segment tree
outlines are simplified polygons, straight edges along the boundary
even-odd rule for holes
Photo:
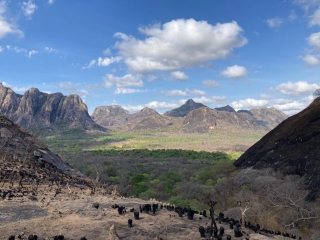
[[[215,229],[218,229],[214,218],[214,208],[217,203],[217,201],[211,200],[208,201],[208,205],[210,208],[210,216],[211,220],[210,231],[210,237],[212,237],[213,233],[213,225]]]
[[[313,93],[314,100],[315,99],[317,98],[320,97],[320,89],[316,89]]]
[[[301,179],[290,176],[288,176],[282,184],[268,192],[267,196],[267,200],[271,203],[273,207],[284,213],[282,221],[285,228],[297,228],[302,222],[306,222],[320,218],[319,217],[319,210],[315,204],[306,201],[309,191],[304,189],[301,183]]]

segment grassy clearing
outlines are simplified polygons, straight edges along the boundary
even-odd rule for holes
[[[97,132],[70,132],[61,134],[42,136],[41,137],[51,150],[59,154],[67,160],[73,155],[85,150],[93,150],[98,149],[102,150],[115,149],[129,150],[136,149],[176,149],[200,151],[205,151],[209,152],[218,151],[225,152],[233,155],[233,159],[237,159],[242,153],[267,133],[263,131],[233,131],[229,132],[223,131],[216,131],[206,134],[188,134],[176,132],[162,132],[158,131],[142,132],[129,132],[111,131],[107,133]]]

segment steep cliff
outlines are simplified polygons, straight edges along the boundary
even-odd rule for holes
[[[46,130],[50,130],[63,131],[71,129],[96,130],[104,131],[105,129],[93,121],[89,115],[87,107],[78,95],[73,95],[65,96],[60,93],[55,93],[51,94],[40,92],[36,87],[26,91],[22,96],[15,93],[9,88],[7,88],[0,84],[0,112],[8,117],[18,124],[25,128],[35,132]]]

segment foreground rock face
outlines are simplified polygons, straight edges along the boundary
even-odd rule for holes
[[[95,130],[99,130],[104,131],[105,129],[93,121],[89,115],[87,107],[78,95],[72,94],[74,95],[65,96],[60,93],[56,93],[50,94],[41,92],[35,88],[28,90],[22,95],[17,94],[9,88],[7,88],[0,83],[0,113],[5,115],[18,124],[27,129],[32,131],[51,130],[65,130],[72,129]]]
[[[276,126],[288,117],[285,114],[273,108],[264,108],[254,109],[247,111],[239,111],[237,112],[229,106],[225,107],[216,109],[210,109],[206,107],[199,108],[191,111],[184,119],[182,125],[182,131],[188,133],[207,133],[215,129],[233,130],[238,129],[271,130]]]
[[[298,174],[305,177],[308,187],[311,191],[309,195],[310,200],[314,199],[319,196],[320,184],[320,127],[320,98],[318,98],[305,109],[299,113],[289,118],[281,123],[245,152],[234,164],[237,167],[242,168],[251,167],[260,169],[269,167],[287,174]]]
[[[57,155],[53,153],[47,148],[45,144],[16,124],[8,118],[3,115],[0,115],[0,155],[2,159],[0,163],[0,168],[5,169],[4,165],[9,165],[14,169],[20,169],[25,167],[27,168],[33,166],[33,169],[38,168],[44,169],[49,165],[54,168],[65,173],[74,173],[78,174],[79,172],[75,170],[71,167],[65,162]],[[1,175],[1,179],[3,179],[5,175]]]
[[[91,180],[84,178],[82,174],[60,158],[59,156],[51,152],[44,144],[31,134],[27,132],[23,129],[4,116],[0,114],[0,201],[3,199],[10,200],[14,198],[28,198],[33,200],[37,200],[38,195],[42,190],[39,189],[44,186],[58,194],[60,193],[62,188],[72,189],[81,187],[90,191],[94,191],[95,185]]]

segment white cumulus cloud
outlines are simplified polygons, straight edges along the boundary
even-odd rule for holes
[[[307,39],[306,39],[309,45],[313,47],[314,48],[310,51],[311,53],[312,54],[308,54],[300,58],[310,66],[319,66],[320,64],[319,56],[318,54],[320,51],[320,32],[319,32],[311,34]]]
[[[48,0],[48,4],[50,5],[54,3],[54,0]]]
[[[204,91],[196,89],[192,90],[186,89],[184,90],[177,90],[165,91],[161,91],[160,93],[166,96],[187,96],[194,95],[203,96],[207,94]]]
[[[23,37],[23,33],[22,31],[18,29],[18,27],[14,22],[10,22],[6,17],[7,6],[7,2],[5,1],[0,1],[0,39],[1,39],[7,35],[10,34],[15,34],[21,37]]]
[[[258,100],[250,98],[248,98],[246,99],[232,102],[230,105],[231,106],[236,110],[245,109],[250,109],[254,108],[263,107],[267,105],[268,104],[268,100]]]
[[[220,83],[218,81],[210,80],[205,80],[201,82],[203,83],[202,84],[207,87],[216,87],[220,86]]]
[[[318,8],[310,17],[310,19],[309,26],[320,25],[320,8]]]
[[[30,0],[27,2],[22,2],[22,4],[21,8],[24,14],[29,18],[31,18],[32,14],[34,14],[34,13],[37,8],[36,4],[32,1],[34,0]]]
[[[110,88],[116,85],[117,88],[136,87],[141,87],[143,86],[143,82],[140,75],[137,75],[127,74],[121,77],[115,76],[111,74],[106,74],[103,79],[105,87]]]
[[[175,71],[185,67],[200,66],[210,61],[227,57],[232,52],[234,48],[243,46],[247,43],[247,39],[242,36],[243,29],[235,21],[227,23],[220,23],[212,25],[205,21],[197,21],[193,19],[178,19],[162,24],[157,24],[139,28],[139,31],[148,37],[143,40],[137,39],[133,36],[129,36],[123,33],[116,33],[115,36],[121,39],[114,45],[119,51],[119,55],[123,57],[125,62],[130,69],[136,72],[144,73],[162,70],[167,71]]]
[[[249,98],[244,100],[235,101],[230,104],[233,108],[237,111],[241,109],[250,109],[264,107],[273,107],[283,112],[288,115],[293,115],[307,107],[312,101],[313,100],[312,95],[308,96],[298,100],[284,99],[278,98],[280,99],[261,100]]]
[[[320,32],[316,32],[318,33],[314,33],[310,35],[307,39],[308,42],[310,46],[312,46],[320,50]]]
[[[147,90],[136,89],[130,88],[116,88],[115,92],[113,93],[116,94],[125,94],[138,93],[147,92]]]
[[[267,23],[270,28],[276,28],[280,26],[283,22],[284,21],[280,18],[278,17],[274,17],[276,18],[273,18],[265,20],[266,24]]]
[[[186,91],[180,90],[173,90],[169,91],[161,91],[160,93],[166,96],[188,96],[188,93]]]
[[[205,97],[197,98],[193,98],[194,101],[197,102],[204,104],[215,104],[213,103],[217,104],[222,105],[220,104],[225,104],[225,103],[227,99],[225,96],[213,96],[209,97]]]
[[[276,90],[285,95],[290,95],[288,96],[296,97],[312,93],[313,92],[317,89],[320,88],[320,85],[318,84],[312,83],[314,84],[310,84],[305,81],[292,82],[288,81],[290,82],[279,84],[276,88]]]
[[[103,66],[108,66],[113,63],[116,62],[118,62],[122,60],[122,58],[118,56],[116,57],[106,57],[104,58],[100,57],[96,60],[91,60],[90,63],[83,67],[82,68],[84,69],[93,67],[94,65]]]
[[[181,81],[185,81],[189,78],[188,77],[184,72],[178,71],[173,71],[175,72],[171,72],[170,75],[174,80]]]
[[[115,57],[107,58],[109,57],[103,58],[99,57],[97,63],[98,66],[107,66],[115,62],[118,62],[122,60],[122,58],[120,57]]]
[[[318,66],[320,65],[320,61],[316,56],[312,55],[308,55],[310,54],[307,55],[303,57],[302,56],[302,60],[306,62],[308,64],[306,65],[313,66]]]
[[[237,78],[242,78],[246,76],[247,75],[247,71],[245,67],[237,65],[233,65],[233,66],[228,67],[223,71],[220,74],[225,77],[239,79]]]

